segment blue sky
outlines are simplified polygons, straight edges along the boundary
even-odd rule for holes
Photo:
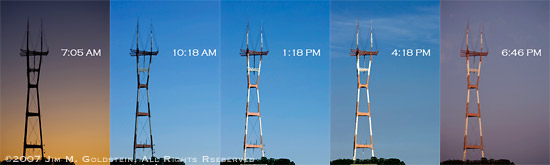
[[[221,5],[221,48],[222,52],[221,63],[221,148],[220,153],[222,157],[242,157],[246,104],[246,58],[238,56],[243,38],[246,34],[246,25],[248,18],[251,24],[252,36],[257,36],[260,23],[262,20],[270,52],[263,60],[260,81],[262,123],[266,157],[279,158],[288,158],[299,164],[327,164],[329,160],[329,92],[328,87],[329,79],[329,2],[285,2],[281,1],[257,2],[223,1]],[[321,49],[321,57],[283,57],[283,49],[301,49],[310,48]],[[260,151],[249,151],[247,155],[252,156],[258,156]],[[256,41],[256,38],[250,40]]]
[[[136,23],[139,16],[141,30],[148,30],[152,20],[160,53],[152,59],[150,83],[150,100],[153,132],[156,156],[189,157],[197,157],[199,162],[202,156],[216,157],[219,153],[220,132],[219,93],[220,74],[219,61],[219,2],[152,2],[148,1],[143,2],[111,1],[111,8],[111,89],[111,157],[132,157],[136,93],[136,61],[129,54],[136,28]],[[190,49],[188,48],[205,49],[218,49],[217,57],[174,57],[172,49]]]
[[[373,22],[376,41],[380,52],[373,60],[369,88],[371,103],[374,148],[376,157],[390,158],[394,157],[402,160],[408,164],[437,164],[439,160],[439,23],[439,1],[407,2],[403,1],[395,2],[371,1],[366,2],[350,1],[336,1],[331,3],[331,57],[330,61],[331,121],[331,160],[342,158],[353,158],[353,143],[357,86],[355,58],[348,54],[355,36],[357,19],[359,19],[364,42],[368,42],[368,33],[371,21]],[[431,57],[396,57],[391,55],[393,50],[406,48],[417,49],[430,49]],[[360,125],[359,137],[369,134],[368,129],[368,121],[366,117]],[[370,158],[370,150],[357,150],[358,158]],[[367,142],[363,137],[361,143]]]

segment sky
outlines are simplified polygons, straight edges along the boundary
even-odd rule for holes
[[[379,158],[397,158],[408,164],[437,164],[439,160],[439,24],[439,1],[410,2],[354,1],[336,1],[331,3],[331,47],[330,70],[330,119],[331,151],[330,160],[341,159],[353,159],[353,149],[356,100],[357,94],[357,82],[356,61],[355,57],[348,54],[355,40],[357,21],[360,21],[360,41],[370,43],[370,26],[372,21],[374,30],[375,42],[379,51],[378,55],[373,57],[369,86],[371,106],[373,136],[375,156]],[[395,49],[421,49],[430,50],[430,57],[396,57],[391,54]],[[367,116],[359,121],[358,140],[363,144],[370,141]],[[371,150],[357,149],[357,158],[362,159],[370,158]],[[365,90],[362,90],[362,100],[366,103]],[[361,104],[361,112],[369,111]]]
[[[149,89],[153,138],[156,157],[168,156],[182,159],[196,158],[197,162],[185,162],[190,164],[197,163],[202,163],[202,156],[218,157],[219,153],[220,133],[220,114],[219,110],[220,102],[220,78],[219,21],[219,2],[214,1],[204,2],[191,1],[169,2],[157,2],[147,1],[143,2],[111,1],[111,48],[112,52],[111,65],[111,157],[132,157],[136,99],[136,60],[128,54],[134,40],[137,20],[140,19],[140,29],[149,32],[151,23],[154,28],[155,38],[159,48],[159,56],[153,57],[150,72]],[[200,56],[196,57],[182,56],[174,56],[174,49],[217,49],[217,56]]]
[[[466,98],[466,78],[465,59],[459,57],[459,51],[464,43],[466,25],[469,19],[470,31],[470,43],[478,43],[481,23],[483,23],[484,42],[489,53],[487,57],[483,59],[479,88],[485,158],[508,159],[518,164],[548,164],[549,146],[549,86],[549,60],[548,56],[549,34],[549,1],[509,2],[475,2],[471,1],[457,2],[443,1],[441,5],[441,46],[442,50],[441,63],[441,160],[456,159],[462,159]],[[542,49],[542,57],[505,57],[501,54],[503,49],[527,49],[529,48]],[[468,159],[479,159],[481,154],[478,150],[475,154],[468,154]]]
[[[329,78],[329,15],[330,10],[328,1],[322,2],[300,1],[294,2],[284,1],[253,2],[233,1],[221,1],[221,53],[221,141],[220,156],[225,157],[231,157],[242,158],[246,105],[246,57],[239,57],[239,50],[246,35],[246,23],[250,22],[252,41],[257,41],[259,25],[263,23],[265,37],[270,53],[263,58],[260,78],[261,112],[262,118],[263,140],[265,147],[265,156],[271,158],[287,158],[298,164],[327,164],[329,160],[329,92],[328,88]],[[321,56],[284,57],[283,49],[309,49],[320,49]],[[259,150],[248,150],[247,157],[261,157]],[[252,137],[260,131],[249,130],[249,135]],[[251,128],[255,121],[251,120],[249,124]]]
[[[26,94],[26,60],[18,54],[25,37],[27,18],[30,23],[31,38],[38,42],[40,27],[40,20],[43,20],[46,39],[50,52],[43,60],[39,87],[41,107],[43,137],[45,156],[58,157],[73,156],[78,164],[83,156],[98,157],[108,157],[109,151],[109,61],[109,21],[109,4],[105,2],[11,2],[1,1],[2,67],[2,72],[1,129],[1,139],[0,143],[2,160],[8,156],[21,156],[24,134]],[[101,57],[63,57],[63,48],[101,49]]]

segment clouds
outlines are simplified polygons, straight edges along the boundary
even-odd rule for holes
[[[379,45],[384,45],[391,48],[421,47],[427,44],[439,44],[439,5],[425,5],[421,6],[408,8],[406,12],[398,12],[387,14],[381,14],[388,11],[381,11],[377,14],[376,11],[361,11],[356,13],[348,12],[331,12],[331,45],[333,52],[340,52],[345,51],[350,48],[355,32],[357,24],[357,19],[359,19],[360,25],[360,31],[367,32],[370,30],[370,22],[372,21],[374,28],[374,32]],[[368,36],[364,33],[359,38],[368,42]],[[347,54],[338,53],[334,53],[333,57],[347,56]],[[379,49],[384,49],[387,47],[381,48]]]

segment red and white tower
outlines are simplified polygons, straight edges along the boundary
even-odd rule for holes
[[[356,41],[356,48],[351,50],[350,55],[356,57],[357,86],[357,100],[356,104],[355,127],[354,146],[353,159],[355,162],[356,158],[356,152],[358,148],[370,148],[372,157],[374,157],[373,139],[373,135],[371,117],[371,112],[369,90],[369,84],[370,74],[372,69],[371,66],[373,60],[373,56],[378,55],[379,50],[373,51],[373,30],[371,22],[370,39],[370,50],[361,50],[359,47],[359,20],[357,24]],[[370,140],[370,144],[359,144],[358,139],[358,126],[359,120],[363,117],[368,117],[369,123]],[[360,108],[360,101],[366,101],[360,99],[361,89],[366,88],[366,97],[368,112],[361,112],[359,106]],[[368,65],[365,64],[366,60],[365,56],[369,56]],[[366,73],[366,78],[360,75]],[[365,83],[360,82],[365,79]],[[359,57],[363,57],[362,59]]]
[[[469,24],[468,22],[466,32],[466,49],[460,49],[460,56],[466,58],[467,78],[467,101],[466,105],[465,126],[464,138],[463,157],[463,161],[467,160],[466,159],[466,154],[467,150],[481,150],[481,157],[484,158],[485,156],[483,145],[483,141],[481,121],[480,105],[479,94],[479,85],[480,71],[482,63],[482,57],[488,55],[488,51],[483,52],[483,28],[481,28],[480,39],[480,45],[481,43],[480,51],[471,51],[469,48]],[[467,139],[468,135],[468,123],[470,118],[478,119],[479,128],[480,144],[469,144]],[[473,106],[469,103],[471,98],[474,98],[478,103]],[[471,111],[471,107],[475,108],[476,106],[478,111]],[[475,90],[475,95],[470,94]],[[477,69],[476,66],[476,61],[477,63]]]
[[[133,161],[136,162],[136,152],[143,151],[143,156],[146,157],[150,155],[152,159],[154,156],[154,148],[152,131],[151,122],[151,110],[149,100],[149,76],[152,58],[153,56],[157,56],[159,52],[157,47],[155,51],[153,48],[153,35],[152,26],[151,24],[150,39],[150,45],[142,46],[145,48],[140,48],[139,42],[139,21],[137,25],[136,38],[136,48],[131,50],[130,55],[135,56],[136,61],[137,81],[137,98],[135,118],[134,144],[133,147]]]
[[[245,126],[243,157],[243,161],[246,161],[246,157],[247,149],[254,149],[258,148],[262,150],[261,151],[262,157],[264,157],[264,150],[262,129],[260,109],[259,80],[262,63],[262,57],[268,55],[269,51],[264,49],[263,31],[263,27],[261,27],[260,34],[260,50],[249,50],[249,26],[247,23],[246,45],[246,49],[240,49],[240,55],[244,57],[245,55],[247,62],[247,98]],[[251,117],[257,117],[259,124],[260,144],[251,144],[248,142],[249,118]],[[257,111],[255,112],[250,110],[250,104],[251,89],[256,89],[257,107]],[[260,57],[256,60],[256,56]]]

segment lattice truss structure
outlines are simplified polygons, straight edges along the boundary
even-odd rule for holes
[[[379,52],[377,49],[375,50],[374,44],[373,27],[371,22],[370,39],[370,50],[360,49],[359,20],[357,23],[356,39],[355,48],[352,48],[350,54],[351,56],[355,56],[356,60],[357,84],[357,97],[355,119],[355,128],[354,143],[353,160],[355,161],[357,157],[357,149],[371,149],[371,156],[374,157],[374,150],[373,133],[371,117],[371,111],[369,91],[369,86],[370,74],[372,70],[372,66],[373,56],[377,56]],[[358,138],[359,122],[363,117],[368,117],[370,137],[370,139],[367,139],[364,144],[359,141],[362,141]],[[367,108],[367,112],[360,111],[360,103],[366,101]],[[366,90],[366,99],[361,99],[361,91],[362,89]],[[368,56],[368,65],[366,62],[366,56]],[[370,143],[366,143],[366,142],[370,141]]]
[[[466,48],[460,50],[460,56],[466,58],[467,78],[467,94],[464,137],[463,154],[463,160],[466,160],[468,150],[481,150],[481,157],[484,158],[485,156],[483,141],[481,118],[480,104],[479,93],[479,84],[480,74],[482,63],[482,58],[488,55],[488,51],[483,52],[483,27],[481,27],[480,34],[480,51],[470,50],[469,43],[469,24],[468,22],[466,32]],[[475,123],[478,127],[479,135],[472,135],[468,136],[468,130],[470,129],[473,134],[477,133]],[[474,123],[469,123],[470,118],[474,120]],[[472,104],[471,101],[475,101]],[[477,118],[477,124],[475,121]]]
[[[260,45],[252,46],[249,41],[249,26],[247,23],[246,36],[246,48],[240,48],[240,56],[246,57],[247,65],[246,71],[247,73],[247,99],[245,119],[245,131],[244,135],[243,156],[243,160],[247,160],[247,150],[252,150],[254,153],[255,149],[261,149],[261,157],[265,156],[263,139],[262,128],[260,105],[259,80],[262,63],[262,57],[268,55],[269,51],[266,45],[264,48],[264,44],[267,45],[264,41],[263,26],[260,27],[260,32],[259,41]],[[253,123],[249,129],[250,123]],[[257,111],[252,109],[256,109],[257,107]]]
[[[152,59],[153,56],[157,56],[159,52],[154,39],[153,31],[153,27],[151,24],[149,35],[147,41],[143,44],[140,45],[139,20],[137,26],[135,48],[131,48],[130,55],[136,59],[137,83],[137,98],[136,109],[133,154],[133,161],[144,159],[149,159],[154,157],[154,147],[151,123],[151,111],[149,99],[149,78]]]
[[[21,45],[20,56],[26,57],[27,94],[25,120],[25,126],[23,150],[23,156],[39,156],[43,161],[44,157],[44,145],[42,135],[43,134],[42,127],[41,113],[39,91],[39,83],[42,63],[43,57],[49,55],[49,49],[47,44],[45,41],[45,34],[41,23],[40,38],[38,43],[32,43],[30,36],[30,24],[28,19],[27,24],[26,36]]]

